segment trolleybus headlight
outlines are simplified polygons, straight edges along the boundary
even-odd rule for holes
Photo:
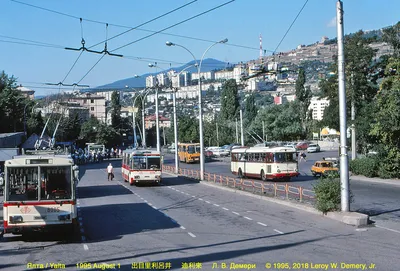
[[[10,223],[22,223],[23,221],[23,217],[21,216],[10,216],[9,219]]]
[[[70,220],[70,214],[62,214],[58,216],[58,219],[62,221],[69,220]]]
[[[279,169],[277,169],[277,173],[280,173],[282,171]]]

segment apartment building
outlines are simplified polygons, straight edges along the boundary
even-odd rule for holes
[[[149,116],[145,116],[145,128],[147,129],[151,129],[151,128],[156,126],[156,117],[155,115],[151,115]],[[159,127],[162,128],[170,128],[171,126],[171,120],[163,116],[159,115]]]
[[[322,120],[323,118],[324,111],[327,106],[329,106],[329,101],[327,98],[323,98],[321,99],[318,97],[312,97],[310,102],[309,109],[310,110],[312,110],[312,119],[317,120]]]
[[[105,97],[90,93],[86,93],[80,96],[74,97],[70,100],[72,100],[78,103],[83,107],[87,107],[89,111],[90,117],[94,117],[98,119],[100,121],[104,123],[107,123],[106,109],[106,101]]]

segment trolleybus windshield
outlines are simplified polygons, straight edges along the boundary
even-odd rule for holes
[[[39,167],[11,167],[7,169],[8,188],[9,192],[7,196],[7,201],[26,201],[39,200],[45,200],[71,199],[72,195],[71,170],[70,166],[51,166],[47,167],[40,167],[40,178],[38,178],[39,172]]]
[[[161,158],[158,156],[133,156],[133,169],[148,169],[159,170],[161,167]]]
[[[274,153],[274,162],[277,163],[295,162],[297,162],[296,155],[296,153]]]

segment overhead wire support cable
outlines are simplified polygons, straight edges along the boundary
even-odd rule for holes
[[[78,18],[80,19],[81,29],[81,44],[82,44],[81,48],[77,48],[65,47],[66,50],[81,51],[85,51],[93,53],[102,54],[104,53],[102,52],[91,50],[85,47],[85,41],[83,35],[83,29],[82,22],[82,18]]]
[[[235,1],[236,0],[231,0],[215,7],[198,14],[193,16],[189,18],[172,25],[161,30],[155,32],[151,34],[136,40],[112,50],[112,52],[118,50],[135,43],[148,38],[166,30],[174,27],[181,24],[186,22],[203,15],[217,9],[222,7]]]

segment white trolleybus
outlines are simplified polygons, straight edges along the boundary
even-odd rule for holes
[[[67,156],[45,155],[34,155],[30,156],[16,156],[14,159],[5,161],[4,168],[4,201],[3,206],[4,226],[3,233],[21,234],[28,231],[46,231],[52,229],[68,230],[68,233],[73,234],[76,229],[77,218],[76,199],[76,188],[79,174],[78,167],[73,164],[73,160]]]
[[[236,148],[231,151],[231,169],[232,173],[239,176],[240,178],[245,177],[256,178],[264,180],[275,180],[280,179],[288,182],[292,177],[296,177],[299,175],[297,153],[293,148],[285,147],[239,147],[241,148]]]
[[[148,150],[144,150],[128,149],[123,152],[122,159],[122,176],[125,181],[130,183],[130,185],[144,183],[161,183],[162,163],[162,158],[160,152]]]

